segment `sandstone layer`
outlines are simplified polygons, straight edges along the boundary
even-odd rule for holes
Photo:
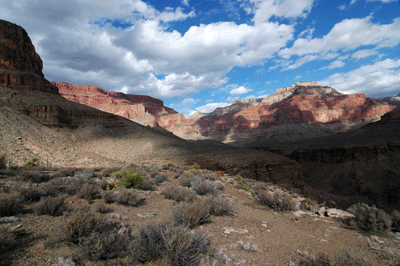
[[[58,94],[58,89],[45,79],[42,71],[43,67],[43,63],[40,57],[36,52],[34,47],[26,31],[21,27],[15,24],[0,19],[0,87],[10,88],[28,91],[40,91]]]
[[[106,112],[121,116],[143,125],[152,127],[159,126],[168,130],[178,136],[188,139],[199,138],[199,135],[195,133],[193,129],[188,123],[183,114],[179,114],[174,110],[164,106],[163,101],[149,96],[141,95],[132,95],[119,92],[113,92],[105,90],[96,86],[89,86],[75,85],[64,82],[52,82],[53,85],[57,86],[61,95],[68,100],[74,102],[93,107]]]
[[[300,82],[289,87],[277,90],[274,94],[262,99],[242,100],[234,102],[231,106],[220,108],[209,114],[196,113],[189,121],[202,135],[217,140],[243,146],[255,142],[283,142],[309,138],[329,135],[331,133],[349,130],[380,119],[382,115],[392,110],[395,106],[367,97],[363,94],[344,95],[329,87],[321,86],[315,82]]]

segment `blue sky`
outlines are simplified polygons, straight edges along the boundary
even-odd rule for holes
[[[343,93],[361,93],[376,97],[389,96],[400,93],[400,1],[386,0],[176,0],[171,1],[151,0],[146,1],[136,0],[108,1],[104,0],[66,1],[36,0],[0,0],[0,18],[18,24],[26,29],[44,63],[43,73],[48,80],[83,85],[95,85],[111,91],[149,95],[163,100],[164,104],[188,116],[196,111],[211,112],[217,107],[226,106],[238,99],[264,97],[274,93],[276,89],[289,86],[299,81],[317,81],[322,85],[330,86]]]

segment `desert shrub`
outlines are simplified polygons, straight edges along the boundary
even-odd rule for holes
[[[222,181],[218,181],[214,183],[214,186],[216,190],[224,190],[225,186],[224,183],[220,182]]]
[[[400,231],[400,211],[399,213],[396,209],[392,214],[392,226],[395,231]]]
[[[291,262],[290,265],[299,266],[368,266],[371,265],[362,260],[355,257],[349,252],[345,252],[341,254],[334,259],[330,259],[327,255],[323,254],[314,255],[310,255],[306,252],[297,251],[297,254],[303,257],[295,262]]]
[[[210,223],[211,221],[210,206],[202,201],[198,201],[194,203],[183,202],[174,207],[172,211],[175,224],[185,226],[191,228],[201,225],[205,223]]]
[[[51,178],[51,176],[47,173],[42,173],[34,171],[28,170],[24,170],[26,171],[22,171],[21,176],[22,174],[22,179],[25,181],[31,181],[35,183],[41,183],[49,181]]]
[[[162,232],[166,230],[167,226],[166,224],[161,222],[157,224],[151,224],[140,228],[137,233],[136,240],[133,244],[130,254],[133,259],[142,263],[156,260],[160,258],[166,254],[166,250]]]
[[[107,213],[113,212],[113,208],[107,206],[103,204],[101,204],[97,205],[96,210],[96,212],[104,214]]]
[[[347,221],[354,229],[358,229],[364,231],[371,231],[382,232],[386,231],[390,229],[392,223],[390,215],[383,210],[379,209],[374,206],[370,206],[364,203],[359,203],[352,206],[348,209],[351,213],[353,213],[355,217],[348,220]]]
[[[64,189],[65,192],[71,195],[74,195],[78,193],[83,186],[83,185],[87,183],[84,179],[75,177],[70,177],[72,178],[65,179],[62,181]]]
[[[99,197],[100,195],[100,193],[97,187],[93,184],[88,183],[84,183],[78,191],[76,195],[77,197],[82,198],[86,200],[90,203],[95,199]]]
[[[100,215],[93,213],[80,210],[73,213],[67,218],[64,221],[60,229],[58,236],[58,241],[71,243],[75,244],[79,244],[82,238],[88,237],[93,233],[98,233],[105,232],[109,231],[113,229],[111,225]]]
[[[208,198],[210,199],[205,200],[205,204],[208,204],[210,208],[210,213],[211,215],[220,216],[230,216],[234,215],[233,208],[234,207],[230,204],[229,204],[228,200],[215,197]]]
[[[154,184],[154,181],[149,178],[145,178],[143,182],[141,184],[140,188],[141,190],[154,191],[156,190],[156,188]]]
[[[22,206],[23,200],[21,197],[20,193],[14,192],[13,193],[7,194],[0,194],[0,216],[12,216],[18,214],[20,211]]]
[[[217,171],[214,173],[218,176],[223,176],[225,174],[224,171]]]
[[[73,177],[75,175],[76,169],[77,168],[61,168],[63,169],[58,169],[55,174],[55,176],[60,177],[69,177],[67,176]]]
[[[131,188],[131,187],[135,188],[139,188],[141,184],[144,180],[142,177],[143,176],[139,173],[137,173],[133,170],[129,170],[131,171],[123,171],[114,173],[111,175],[121,179],[120,183],[119,184],[127,188]]]
[[[156,185],[158,185],[162,183],[167,180],[168,180],[168,175],[167,175],[163,173],[156,173],[158,174],[154,176],[154,181]]]
[[[271,193],[265,190],[256,190],[255,193],[257,197],[259,203],[268,207],[272,209],[282,211],[293,210],[294,208],[293,198],[292,197],[289,193],[277,191]]]
[[[66,210],[66,206],[65,201],[66,197],[62,195],[63,196],[54,197],[48,196],[43,198],[35,205],[34,210],[35,213],[40,215],[47,214],[52,216],[56,216],[60,215]]]
[[[196,162],[192,167],[197,170],[201,169],[200,168],[200,164],[199,166]]]
[[[127,241],[127,237],[119,235],[116,231],[108,231],[98,232],[96,231],[81,239],[78,244],[79,249],[92,261],[105,260],[115,258],[124,254],[126,250]]]
[[[119,169],[118,167],[115,167],[111,168],[106,168],[102,170],[101,170],[100,174],[102,175],[100,176],[106,177],[110,177],[112,174],[113,173],[117,172]]]
[[[210,244],[206,235],[195,231],[189,231],[183,227],[174,227],[168,224],[162,223],[148,225],[140,228],[136,234],[136,239],[130,249],[131,258],[135,261],[142,263],[162,259],[167,265],[176,266],[199,265],[202,255],[210,251]]]
[[[25,163],[24,163],[22,167],[26,170],[31,170],[31,169],[39,164],[39,159],[35,157],[33,158],[29,161]]]
[[[207,180],[201,179],[202,178],[197,178],[193,180],[191,184],[195,192],[199,195],[203,195],[210,194],[214,196],[218,195],[215,187],[213,183]]]
[[[103,193],[103,198],[106,203],[111,203],[115,202],[119,204],[124,205],[135,207],[139,206],[144,204],[146,199],[145,197],[138,194],[135,191],[127,189],[120,189],[120,190],[113,192],[107,192]]]
[[[161,193],[165,198],[177,201],[178,202],[184,201],[191,202],[196,198],[196,193],[191,190],[187,188],[185,188],[174,186],[169,186],[165,188]]]
[[[5,154],[1,154],[3,155],[0,155],[0,169],[6,169],[7,165],[6,159],[6,155]]]
[[[22,199],[23,199],[24,202],[36,202],[40,200],[41,198],[47,194],[45,190],[41,189],[36,189],[38,188],[32,189],[28,189],[24,188],[26,189],[22,189],[19,191]]]
[[[202,233],[195,231],[190,232],[186,228],[180,227],[167,227],[166,230],[162,231],[162,234],[165,245],[166,253],[166,258],[169,265],[178,266],[195,265],[199,265],[202,256],[210,251],[210,244],[206,235]]]
[[[181,186],[190,188],[191,186],[192,178],[184,176],[180,176],[178,180],[178,181],[180,185]]]

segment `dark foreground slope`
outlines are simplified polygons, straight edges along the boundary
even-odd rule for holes
[[[343,207],[348,207],[352,202],[363,201],[389,209],[400,209],[400,108],[399,107],[384,115],[380,121],[369,124],[355,130],[326,137],[312,139],[308,141],[262,146],[252,145],[253,148],[275,151],[300,162],[306,185],[311,194],[316,194],[323,199],[332,200]]]

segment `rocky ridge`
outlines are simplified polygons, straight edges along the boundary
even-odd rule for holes
[[[396,95],[391,97],[386,97],[380,98],[378,99],[389,104],[393,105],[400,106],[400,93]]]
[[[396,107],[368,97],[363,94],[344,95],[329,87],[321,86],[316,82],[299,82],[289,87],[280,89],[273,94],[263,99],[235,101],[231,106],[223,108],[217,108],[214,112],[207,114],[196,113],[188,122],[204,136],[217,140],[243,146],[254,141],[281,141],[296,140],[328,135],[332,133],[353,129],[374,121],[379,120],[382,115],[392,110]]]
[[[180,114],[174,110],[164,106],[163,101],[146,95],[134,95],[108,91],[96,86],[89,86],[75,85],[64,82],[54,82],[53,80],[52,84],[58,87],[60,95],[70,101],[93,107],[106,112],[121,116],[145,126],[160,127],[164,128],[178,136],[188,139],[196,139],[201,138],[188,123],[183,114]]]

